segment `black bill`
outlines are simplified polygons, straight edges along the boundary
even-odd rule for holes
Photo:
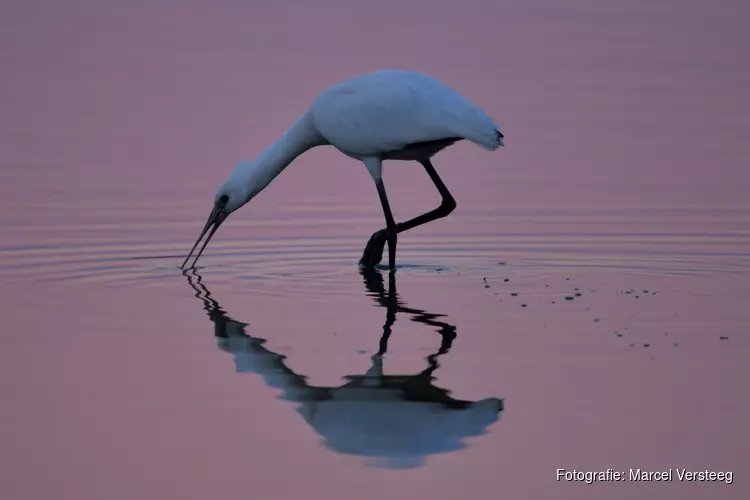
[[[227,217],[229,214],[223,210],[226,204],[225,202],[223,203],[217,203],[214,207],[208,219],[206,224],[201,233],[181,267],[183,270],[199,243],[210,229],[210,232],[206,238],[205,242],[196,256],[191,267],[195,267],[198,259],[201,255],[214,234]]]

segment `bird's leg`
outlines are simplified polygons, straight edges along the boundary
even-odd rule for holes
[[[389,270],[393,271],[395,268],[395,259],[397,239],[397,229],[387,197],[384,185],[382,179],[379,179],[376,183],[377,188],[386,221],[385,235],[385,239],[388,243],[389,251]],[[380,256],[382,259],[382,252],[383,248],[381,245],[380,250]]]
[[[447,216],[455,209],[457,205],[455,200],[439,176],[429,160],[420,161],[441,195],[442,199],[440,206],[426,213],[401,223],[396,224],[396,232],[399,233],[437,219]],[[360,265],[366,268],[371,268],[376,266],[381,261],[384,248],[387,238],[387,227],[374,233],[369,240],[364,251],[360,261]]]

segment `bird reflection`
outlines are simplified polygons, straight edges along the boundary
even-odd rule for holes
[[[309,425],[322,436],[326,447],[336,452],[370,458],[372,465],[391,468],[410,468],[422,465],[426,456],[459,450],[465,447],[462,439],[483,434],[488,426],[497,421],[503,409],[503,401],[494,397],[472,402],[452,398],[448,390],[435,386],[433,373],[439,367],[438,358],[449,351],[456,336],[456,327],[442,320],[442,316],[406,306],[397,293],[395,275],[390,272],[387,292],[382,274],[376,270],[364,270],[362,274],[366,289],[377,305],[386,309],[386,318],[377,353],[371,357],[372,365],[364,374],[344,376],[346,383],[337,387],[312,386],[307,383],[305,376],[296,373],[285,364],[286,356],[263,347],[267,340],[246,334],[247,324],[230,318],[212,296],[195,269],[183,272],[214,324],[214,334],[222,351],[232,354],[238,373],[254,373],[260,375],[267,385],[280,390],[284,399],[298,403],[297,410]],[[412,321],[432,326],[442,337],[437,351],[426,357],[427,367],[419,373],[406,375],[385,375],[383,371],[383,356],[386,352],[393,325],[399,313],[409,314]]]

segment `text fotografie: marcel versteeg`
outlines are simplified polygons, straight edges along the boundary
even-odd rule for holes
[[[662,471],[648,471],[641,469],[631,469],[627,472],[623,471],[617,471],[611,468],[601,471],[587,471],[569,470],[557,468],[557,481],[580,481],[590,484],[594,482],[623,481],[627,480],[637,482],[661,481],[666,482],[675,480],[680,481],[712,482],[719,481],[732,485],[734,473],[730,472],[705,470],[701,471],[693,471],[683,468],[669,469]]]

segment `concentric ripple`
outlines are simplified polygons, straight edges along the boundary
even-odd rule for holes
[[[398,268],[403,272],[480,272],[486,276],[503,273],[506,265],[546,273],[586,269],[613,270],[655,274],[693,274],[750,271],[750,254],[747,234],[674,234],[660,235],[628,234],[461,234],[428,235],[415,232],[399,238]],[[32,281],[73,282],[114,286],[154,284],[181,275],[179,266],[191,244],[189,240],[176,242],[153,239],[145,241],[98,242],[94,241],[0,247],[0,271],[5,282]],[[270,280],[292,283],[304,293],[312,289],[321,294],[337,293],[337,283],[355,268],[366,241],[349,237],[283,237],[259,239],[232,239],[226,235],[213,241],[200,261],[202,273],[214,275],[214,280],[231,279],[237,286],[255,288]]]

